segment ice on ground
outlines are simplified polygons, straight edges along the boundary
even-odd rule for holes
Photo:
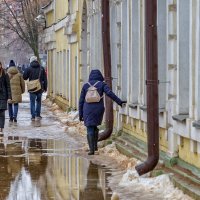
[[[119,184],[119,186],[133,187],[135,186],[140,187],[146,190],[157,192],[158,192],[163,195],[163,199],[169,200],[173,199],[174,200],[190,200],[191,198],[183,193],[182,191],[175,188],[174,187],[170,179],[169,174],[165,174],[155,177],[148,178],[144,178],[139,176],[136,170],[134,170],[128,169],[126,173],[123,176]]]

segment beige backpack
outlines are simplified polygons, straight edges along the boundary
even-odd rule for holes
[[[100,101],[103,96],[101,97],[98,92],[96,87],[94,86],[98,83],[100,82],[98,81],[93,85],[91,85],[88,81],[88,83],[90,86],[87,91],[85,98],[85,101],[88,103],[95,103]]]

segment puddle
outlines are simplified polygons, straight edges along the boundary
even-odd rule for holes
[[[110,175],[109,168],[97,165],[80,156],[77,156],[73,150],[69,150],[65,141],[42,139],[31,139],[24,137],[10,137],[2,136],[0,143],[0,199],[11,200],[58,200],[106,200],[111,199],[112,192],[108,186],[107,180]]]

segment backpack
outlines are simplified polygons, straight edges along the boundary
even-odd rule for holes
[[[96,87],[95,86],[96,84],[100,82],[101,81],[97,81],[94,85],[91,85],[88,81],[88,83],[90,86],[88,89],[85,97],[85,101],[88,103],[96,103],[100,101],[103,96],[101,97],[98,92]]]

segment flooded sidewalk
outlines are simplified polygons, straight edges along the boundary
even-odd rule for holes
[[[7,111],[6,127],[3,134],[0,139],[0,200],[94,200],[113,200],[122,199],[126,200],[137,199],[141,199],[145,200],[152,199],[172,199],[170,195],[165,194],[160,190],[156,190],[156,186],[152,187],[153,183],[153,179],[147,178],[145,184],[133,173],[125,168],[127,167],[132,168],[135,166],[129,166],[131,162],[127,161],[121,155],[116,154],[114,144],[99,150],[100,155],[88,156],[86,150],[86,142],[83,127],[79,125],[77,121],[71,121],[71,125],[69,125],[69,120],[66,119],[66,114],[57,109],[52,109],[52,105],[42,106],[42,120],[35,121],[31,121],[29,99],[26,93],[23,98],[23,103],[19,105],[18,123],[9,123]],[[191,199],[182,195],[175,199]],[[163,186],[156,185],[159,188]],[[171,193],[175,191],[168,191]],[[157,181],[161,182],[161,179]]]
[[[29,109],[29,102],[25,101],[20,106],[19,110],[18,123],[9,123],[7,118],[6,121],[6,126],[0,141],[0,167],[1,171],[0,180],[0,199],[15,200],[43,200],[52,199],[56,200],[63,199],[100,199],[110,199],[112,194],[106,182],[109,169],[93,163],[82,156],[76,156],[77,152],[83,148],[83,144],[76,138],[69,136],[54,115],[45,107],[42,108],[42,120],[32,122]]]

